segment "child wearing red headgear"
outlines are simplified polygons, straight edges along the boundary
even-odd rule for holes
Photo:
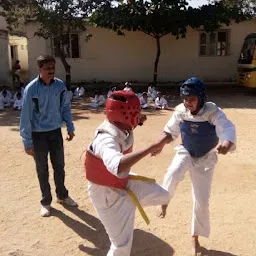
[[[90,198],[96,210],[98,215],[108,234],[111,242],[111,247],[107,255],[124,256],[130,255],[132,245],[134,224],[136,205],[144,219],[148,225],[149,221],[142,207],[145,206],[159,205],[168,203],[168,192],[152,180],[147,178],[130,173],[130,168],[136,163],[144,157],[161,148],[163,141],[155,143],[141,150],[132,152],[133,140],[133,129],[138,125],[143,123],[146,118],[141,115],[140,103],[138,97],[131,91],[125,91],[114,91],[106,101],[106,119],[96,130],[95,137],[87,151],[85,163],[86,172],[86,176],[89,182],[88,190]]]

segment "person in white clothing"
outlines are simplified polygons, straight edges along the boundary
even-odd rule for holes
[[[168,105],[167,100],[166,100],[164,95],[160,94],[162,93],[160,92],[157,93],[157,98],[155,100],[155,108],[158,109],[168,109]]]
[[[89,104],[90,107],[94,108],[103,107],[105,104],[106,100],[104,96],[101,92],[102,91],[98,90],[95,92],[95,96],[96,97],[92,98],[92,102],[90,103]]]
[[[106,119],[96,130],[94,139],[87,150],[85,164],[87,181],[89,181],[88,190],[89,196],[96,210],[97,214],[104,226],[111,242],[111,246],[106,256],[129,256],[131,251],[133,235],[136,205],[148,225],[149,221],[142,207],[143,206],[159,205],[168,203],[168,192],[151,179],[139,176],[130,172],[132,166],[144,157],[162,148],[165,141],[157,142],[143,149],[132,152],[133,140],[133,130],[137,125],[141,125],[146,119],[145,115],[141,115],[140,101],[132,91],[125,91],[121,90],[112,93],[106,102]]]
[[[148,103],[148,96],[146,92],[143,92],[141,97],[139,98],[140,100],[140,104],[142,109],[144,109],[148,108],[149,104]]]
[[[126,82],[125,85],[125,86],[123,90],[126,91],[132,91],[131,84],[130,82]]]
[[[21,110],[22,108],[22,97],[20,96],[22,96],[21,92],[17,92],[13,106],[14,110]]]
[[[148,88],[148,96],[150,96],[151,97],[154,102],[157,97],[157,90],[156,89],[152,84],[151,82]]]
[[[206,90],[202,81],[195,77],[193,77],[184,82],[180,89],[180,94],[184,102],[177,106],[171,118],[165,126],[163,134],[161,135],[163,140],[170,142],[174,140],[181,134],[182,144],[176,147],[176,154],[164,177],[163,187],[168,190],[170,199],[174,196],[175,190],[179,182],[183,180],[186,171],[189,170],[192,183],[193,203],[192,232],[193,254],[196,255],[200,252],[200,246],[198,238],[200,236],[208,238],[210,233],[209,200],[212,180],[214,169],[218,159],[217,154],[223,154],[235,150],[236,138],[236,133],[234,124],[228,120],[223,111],[215,104],[211,102],[206,102],[207,98]],[[159,217],[165,217],[167,208],[167,203],[161,206]]]
[[[113,91],[116,91],[116,87],[111,87],[108,92],[107,94],[107,98],[110,96]]]
[[[4,107],[10,107],[12,103],[12,95],[10,91],[6,89],[4,89],[0,94],[1,94],[4,105]]]
[[[78,86],[75,90],[73,97],[75,99],[79,99],[83,97],[85,93],[85,91],[84,87],[80,86]]]
[[[11,99],[12,99],[12,94],[10,90],[9,91],[8,87],[4,86],[6,87],[4,87],[2,92],[5,91],[7,92],[7,97]]]
[[[13,97],[13,102],[14,102],[19,98],[17,97],[19,93],[21,98],[22,98],[22,94],[20,90],[16,92],[15,93]]]

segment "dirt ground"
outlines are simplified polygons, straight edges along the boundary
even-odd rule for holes
[[[84,157],[82,153],[92,139],[95,129],[105,117],[102,111],[92,111],[87,108],[85,102],[73,103],[73,113],[76,130],[76,136],[72,142],[65,142],[66,172],[66,185],[71,195],[79,204],[79,209],[69,209],[57,204],[55,200],[52,169],[50,169],[50,178],[54,200],[52,204],[52,216],[48,218],[40,218],[40,192],[33,159],[24,153],[19,133],[19,113],[9,109],[0,113],[0,150],[1,154],[0,169],[0,255],[25,256],[69,256],[90,255],[101,256],[105,255],[109,247],[109,241],[104,229],[96,215],[86,191],[87,184],[85,179],[83,165]],[[251,256],[256,255],[256,165],[255,157],[256,132],[256,96],[233,89],[209,90],[209,99],[219,105],[236,125],[237,129],[237,149],[235,153],[219,157],[219,162],[216,168],[212,188],[212,194],[210,203],[211,219],[211,235],[209,239],[201,239],[201,244],[205,248],[202,255],[215,256]],[[147,208],[146,211],[151,221],[148,227],[141,217],[137,212],[132,255],[155,256],[185,256],[190,255],[190,236],[192,205],[190,180],[187,174],[185,180],[179,185],[174,198],[171,202],[165,219],[159,219],[156,215],[156,208]],[[154,141],[159,135],[172,113],[171,111],[150,111],[145,112],[149,117],[144,126],[135,129],[135,149],[140,148]],[[161,154],[155,157],[147,157],[134,166],[133,170],[142,175],[156,178],[157,182],[162,183],[164,174],[174,155],[174,147],[179,141],[166,146]],[[169,102],[172,107],[179,103],[179,97],[174,98]],[[64,137],[67,132],[63,129]]]

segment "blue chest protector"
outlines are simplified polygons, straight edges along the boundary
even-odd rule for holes
[[[182,120],[184,121],[180,123],[181,137],[183,146],[186,148],[192,157],[201,157],[203,156],[212,149],[218,144],[219,138],[218,138],[215,130],[215,126],[211,124],[207,121],[203,122],[195,122]]]

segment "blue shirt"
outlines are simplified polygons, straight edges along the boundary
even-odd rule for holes
[[[72,120],[71,107],[70,100],[65,84],[59,79],[55,78],[50,85],[47,85],[38,77],[27,85],[24,91],[21,115],[20,124],[20,134],[22,138],[25,148],[33,147],[32,136],[32,132],[42,132],[51,131],[60,128],[64,122],[66,124],[68,132],[74,132],[74,126]]]

